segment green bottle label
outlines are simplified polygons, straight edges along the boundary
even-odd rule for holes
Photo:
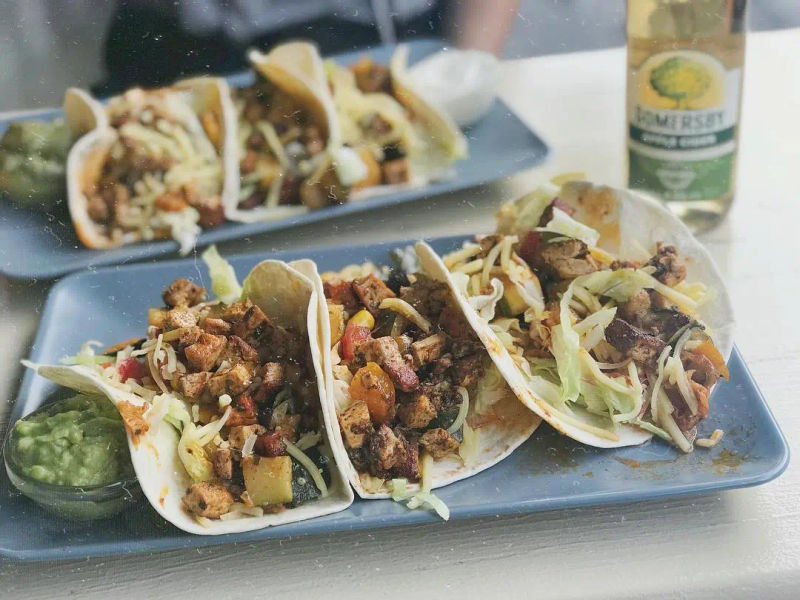
[[[629,186],[650,191],[669,201],[705,200],[721,196],[731,191],[736,147],[736,133],[741,75],[741,69],[728,70],[713,56],[698,51],[679,50],[657,54],[648,58],[632,76],[628,110]]]

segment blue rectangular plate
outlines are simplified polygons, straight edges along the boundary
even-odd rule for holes
[[[456,164],[454,177],[422,187],[383,195],[366,200],[323,209],[277,221],[247,224],[227,223],[202,233],[197,242],[198,247],[224,241],[248,237],[257,234],[417,200],[491,182],[537,165],[548,155],[548,147],[500,101],[496,101],[488,115],[465,132],[469,142],[469,158]],[[78,241],[65,206],[48,215],[12,205],[0,197],[0,272],[15,278],[51,278],[67,273],[97,266],[132,262],[151,257],[176,253],[177,245],[174,241],[155,241],[106,250],[91,250],[84,247]],[[338,61],[349,64],[365,53],[380,62],[387,62],[394,47],[384,46],[371,50],[363,50],[335,56]],[[442,48],[442,42],[434,40],[410,41],[410,64]],[[253,78],[251,71],[229,77],[231,85],[237,87],[249,84]],[[37,113],[29,118],[52,119],[61,115],[61,109]],[[0,136],[10,121],[0,121]],[[23,116],[11,120],[20,120],[27,117]]]
[[[711,416],[703,423],[703,435],[721,427],[726,433],[720,446],[686,455],[659,441],[628,449],[604,450],[585,447],[557,434],[544,425],[509,458],[489,470],[436,492],[450,507],[452,519],[534,512],[559,508],[638,501],[763,484],[781,474],[789,462],[787,443],[736,349],[730,360],[731,381],[720,383],[713,395]],[[22,560],[52,560],[133,553],[331,532],[435,522],[439,519],[426,511],[409,511],[390,500],[356,501],[349,509],[335,515],[268,529],[225,536],[191,536],[166,523],[146,504],[105,522],[75,523],[50,516],[12,488],[3,468],[0,480],[0,554]],[[74,274],[57,283],[50,292],[30,358],[37,362],[54,363],[64,356],[73,354],[84,340],[96,339],[108,344],[142,334],[146,325],[146,308],[160,301],[160,291],[176,277],[189,277],[208,286],[205,267],[190,259],[158,263],[122,266]],[[412,242],[401,241],[365,246],[244,255],[231,258],[240,277],[264,257],[288,260],[312,258],[322,270],[337,270],[346,265],[368,261],[386,265],[390,250]],[[29,370],[26,374],[11,416],[12,422],[41,405],[57,388]],[[465,236],[434,239],[431,243],[438,252],[446,252],[461,246]]]

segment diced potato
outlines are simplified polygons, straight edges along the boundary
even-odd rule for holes
[[[242,465],[245,487],[252,502],[257,506],[282,504],[291,502],[293,498],[292,487],[292,465],[290,456],[266,457],[254,455],[243,458]]]
[[[331,346],[335,345],[342,337],[345,329],[344,306],[332,302],[328,299],[327,304],[330,326]]]

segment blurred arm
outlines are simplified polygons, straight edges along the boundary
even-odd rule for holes
[[[450,37],[458,47],[483,50],[497,54],[501,52],[509,35],[517,14],[519,0],[494,0],[490,2],[483,0],[454,0],[451,5],[449,13],[452,17],[449,25]]]

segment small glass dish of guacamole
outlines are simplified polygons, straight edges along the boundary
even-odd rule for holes
[[[5,464],[10,480],[20,492],[51,512],[68,519],[87,520],[105,518],[118,513],[140,499],[141,493],[131,463],[124,426],[113,404],[104,397],[79,394],[46,405],[16,422],[7,435],[4,447]]]

